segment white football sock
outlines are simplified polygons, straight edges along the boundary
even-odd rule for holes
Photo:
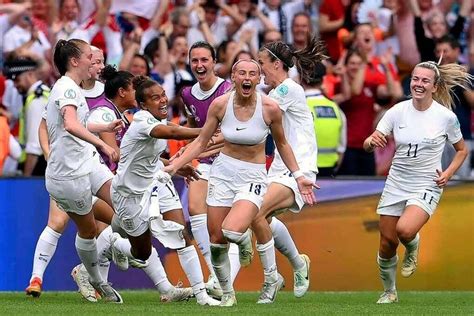
[[[131,245],[129,240],[125,238],[119,237],[115,240],[114,245],[114,247],[125,255],[130,258],[135,259],[131,252]]]
[[[33,264],[32,275],[31,279],[38,276],[42,281],[44,272],[46,269],[56,250],[58,241],[61,236],[61,234],[55,231],[48,226],[46,226],[40,236],[37,242],[35,251],[34,256]]]
[[[150,256],[147,261],[149,262],[148,266],[142,269],[152,281],[155,286],[160,293],[163,294],[168,292],[175,287],[169,282],[168,278],[158,254],[155,248],[152,246],[152,251]]]
[[[228,250],[229,244],[211,244],[211,256],[213,267],[220,285],[222,289],[224,294],[233,294],[234,292],[232,283],[230,279],[230,263],[228,254]]]
[[[239,249],[238,245],[234,243],[230,243],[229,246],[228,256],[229,258],[230,264],[231,280],[232,284],[233,284],[239,272],[241,265],[240,266],[239,253]]]
[[[183,269],[189,281],[195,295],[198,299],[202,296],[207,294],[203,279],[203,276],[198,256],[196,250],[193,245],[177,250],[177,252],[181,266]]]
[[[270,226],[274,240],[274,244],[275,248],[279,250],[282,254],[286,256],[290,262],[294,270],[299,270],[304,268],[305,264],[304,260],[300,256],[298,250],[287,228],[281,221],[274,217],[273,216]]]
[[[397,255],[389,259],[381,258],[379,253],[377,256],[377,261],[379,268],[380,277],[383,283],[384,291],[396,291],[396,284],[395,286],[396,278],[396,272],[398,257]]]
[[[110,265],[111,255],[110,246],[111,248],[110,238],[113,233],[112,228],[113,227],[109,226],[101,232],[97,238],[97,247],[99,266],[99,270],[103,280],[107,283]]]
[[[274,243],[273,237],[270,241],[264,244],[258,244],[257,242],[256,248],[259,254],[262,265],[263,266],[265,283],[268,283],[272,284],[278,280],[277,268],[276,263]]]
[[[98,258],[96,242],[96,238],[90,239],[86,239],[82,238],[78,235],[76,235],[75,243],[76,249],[81,260],[81,261],[89,274],[91,282],[102,284],[104,281],[101,276],[98,267]]]
[[[212,265],[210,251],[210,239],[208,230],[207,225],[207,214],[200,214],[191,216],[190,215],[190,220],[191,228],[193,236],[197,243],[197,244],[209,270],[209,273],[214,274],[214,271]]]

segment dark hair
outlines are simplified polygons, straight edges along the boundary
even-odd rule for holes
[[[156,53],[159,49],[160,47],[159,42],[159,38],[157,37],[155,37],[145,46],[144,51],[144,56],[146,57],[151,61],[153,61]]]
[[[304,79],[303,82],[308,85],[313,86],[318,86],[322,84],[324,76],[326,75],[326,66],[321,62],[314,64],[314,68],[312,73],[310,77]]]
[[[280,41],[266,44],[260,49],[261,51],[266,50],[272,62],[278,59],[282,62],[284,70],[287,71],[296,64],[296,66],[302,80],[306,80],[307,78],[311,78],[315,65],[328,57],[324,54],[325,50],[325,44],[315,36],[313,36],[308,43],[308,45],[304,48],[293,52],[291,48],[286,44]]]
[[[84,45],[89,45],[88,43],[80,39],[73,39],[69,40],[59,40],[55,46],[54,50],[53,59],[55,65],[60,75],[64,75],[68,70],[69,60],[72,58],[80,58],[82,51],[79,46]]]
[[[151,74],[150,73],[151,70],[148,58],[144,55],[142,55],[137,53],[135,54],[134,54],[133,58],[138,58],[142,59],[145,63],[146,67],[146,74],[147,76]]]
[[[140,105],[145,102],[145,98],[144,91],[145,90],[155,85],[159,85],[157,82],[146,76],[137,76],[132,79],[133,86],[136,91],[135,96],[137,103],[140,108],[143,107]]]
[[[436,45],[446,43],[450,45],[452,49],[461,48],[459,42],[456,38],[449,34],[446,34],[444,35],[435,41]]]
[[[65,0],[60,0],[59,3],[59,8],[63,8]],[[79,7],[80,10],[80,5],[78,0],[75,0],[76,5]]]
[[[126,71],[117,71],[113,65],[107,65],[102,71],[100,75],[101,79],[105,81],[104,93],[107,98],[111,99],[116,97],[119,89],[120,88],[126,89],[132,84],[132,80],[134,77],[130,72]]]
[[[234,41],[232,40],[225,40],[221,42],[221,43],[217,48],[217,62],[224,63],[225,61],[224,59],[223,61],[223,56],[226,52],[227,48],[228,45]]]
[[[358,49],[352,48],[347,51],[344,61],[344,63],[346,66],[351,56],[356,55],[362,58],[362,56]]]
[[[295,18],[301,16],[306,17],[309,23],[310,28],[311,30],[311,19],[310,15],[306,12],[304,11],[303,11],[296,13],[293,17],[292,23],[292,27],[294,26]]]
[[[251,53],[249,51],[245,50],[240,50],[235,56],[233,61],[232,64],[233,65],[240,59],[242,58],[239,58],[239,55],[244,54],[248,54],[252,60],[253,58],[253,57]]]
[[[203,48],[209,50],[211,54],[213,61],[216,61],[216,52],[213,46],[207,42],[205,41],[198,41],[193,44],[189,50],[189,59],[191,59],[191,53],[193,49],[199,48]]]
[[[348,30],[348,31],[352,31],[354,30],[356,25],[358,24],[357,18],[356,16],[356,21],[353,20],[352,13],[353,9],[356,4],[359,4],[363,1],[359,0],[351,0],[349,5],[346,7],[344,15],[344,22],[342,28],[344,28]]]

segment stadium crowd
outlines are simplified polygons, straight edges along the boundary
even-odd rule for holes
[[[196,82],[188,58],[188,49],[195,42],[205,40],[217,49],[216,74],[224,79],[230,77],[231,65],[240,58],[256,58],[259,46],[279,39],[298,49],[305,47],[312,35],[318,35],[325,42],[329,58],[319,70],[321,80],[305,86],[308,103],[314,115],[325,120],[315,120],[315,129],[318,136],[320,176],[351,175],[386,175],[395,149],[391,140],[386,148],[368,154],[363,149],[363,142],[386,110],[410,94],[408,84],[413,67],[420,61],[438,61],[441,57],[441,63],[461,63],[471,70],[474,63],[474,30],[471,23],[472,0],[403,0],[367,1],[351,0],[240,1],[100,0],[38,0],[34,1],[4,1],[0,6],[0,44],[2,64],[12,61],[24,64],[23,71],[7,75],[8,69],[3,68],[5,76],[0,76],[0,115],[1,137],[0,165],[4,175],[43,175],[46,166],[38,141],[37,128],[41,119],[41,105],[46,101],[45,90],[53,85],[58,76],[52,65],[52,49],[59,39],[79,38],[103,50],[107,64],[116,65],[117,69],[130,71],[134,75],[146,75],[163,85],[169,100],[169,119],[183,126],[187,122],[180,91]],[[472,152],[472,111],[474,96],[472,92],[456,88],[453,109],[460,122],[464,139]],[[472,158],[471,154],[458,172],[459,177],[472,177]],[[171,156],[184,145],[184,141],[169,141],[167,155]],[[444,153],[444,167],[454,154],[450,147]],[[290,76],[299,82],[297,69],[290,69]],[[267,142],[267,155],[272,154],[272,141]],[[262,83],[258,89],[268,93],[269,87]]]
[[[256,248],[263,266],[264,284],[257,303],[273,303],[284,282],[276,267],[275,248],[287,257],[294,270],[294,295],[301,298],[309,288],[310,257],[299,253],[285,225],[274,216],[288,210],[297,213],[315,201],[316,176],[373,176],[389,174],[379,205],[381,241],[377,260],[385,291],[377,303],[398,302],[395,281],[398,243],[406,247],[401,274],[407,278],[416,271],[420,230],[434,212],[446,184],[456,171],[458,178],[472,178],[472,108],[474,104],[471,69],[474,62],[474,31],[471,22],[473,0],[350,1],[346,0],[244,1],[203,0],[195,1],[142,0],[34,0],[0,4],[1,59],[0,170],[4,175],[45,176],[46,188],[51,198],[48,224],[38,239],[30,283],[25,293],[37,297],[41,294],[43,274],[69,219],[78,226],[75,244],[81,263],[71,272],[84,298],[97,302],[97,295],[107,301],[123,303],[121,296],[107,281],[110,260],[125,270],[130,266],[142,269],[151,278],[164,301],[178,301],[194,295],[200,305],[236,306],[233,282],[240,268],[250,264],[253,256],[252,235],[256,235]],[[154,237],[177,254],[192,288],[172,287],[150,240]],[[176,174],[187,179],[189,186],[189,210],[191,231],[210,271],[210,278],[205,284],[196,249],[188,235],[179,196],[170,177]]]

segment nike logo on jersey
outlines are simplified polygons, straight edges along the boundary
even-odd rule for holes
[[[246,129],[246,127],[241,128],[237,127],[236,126],[236,131],[240,131]]]
[[[399,129],[402,129],[407,127],[404,125],[399,125]]]

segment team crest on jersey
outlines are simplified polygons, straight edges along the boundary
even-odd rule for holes
[[[85,207],[85,202],[82,198],[81,200],[76,200],[74,201],[77,208],[82,209]]]
[[[106,122],[111,122],[113,121],[113,117],[111,113],[105,113],[102,115],[102,119]]]
[[[287,86],[283,84],[279,86],[277,90],[278,95],[282,96],[282,97],[287,95],[289,91],[289,90],[288,86]]]
[[[68,99],[75,99],[77,95],[75,91],[72,89],[67,89],[64,94],[64,97]]]

